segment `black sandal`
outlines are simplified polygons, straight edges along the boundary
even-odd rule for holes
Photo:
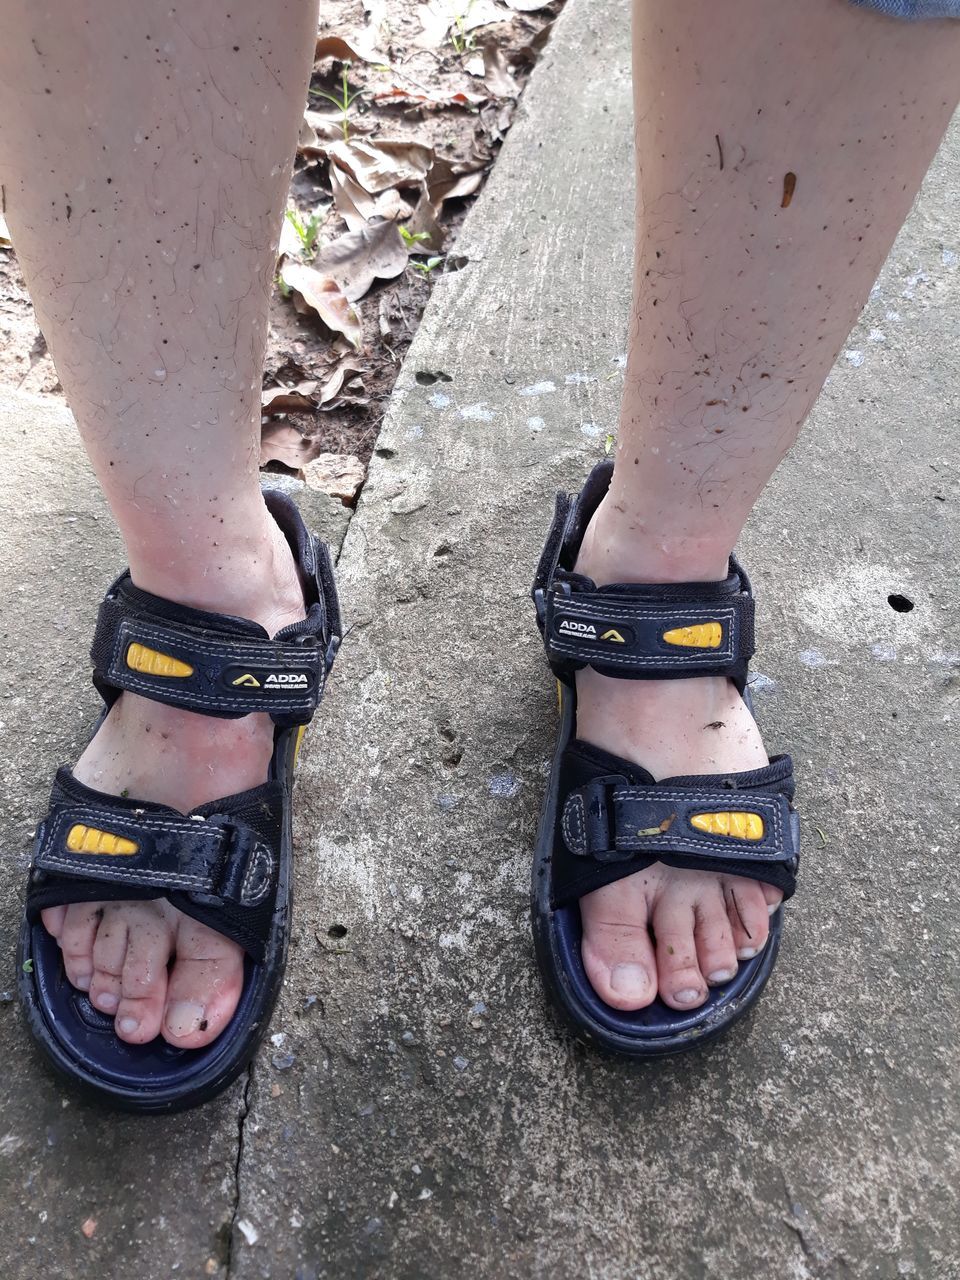
[[[299,742],[318,704],[342,633],[329,549],[308,533],[293,502],[272,492],[266,502],[294,551],[305,592],[307,617],[270,638],[261,626],[248,620],[187,608],[137,589],[127,571],[111,587],[102,603],[92,649],[95,684],[108,710],[124,690],[201,714],[235,719],[256,711],[270,713],[276,729],[268,779],[259,787],[202,805],[186,816],[165,806],[100,793],[78,782],[67,767],[57,773],[49,813],[38,827],[18,956],[19,991],[30,1029],[58,1074],[97,1099],[125,1110],[150,1113],[171,1112],[202,1103],[223,1090],[245,1068],[265,1033],[283,975],[289,930],[292,870],[291,789]],[[141,1046],[119,1040],[113,1022],[67,981],[57,943],[44,929],[39,913],[49,906],[93,900],[153,899],[160,897],[239,944],[246,950],[243,993],[231,1022],[212,1044],[196,1050],[178,1049],[160,1038]]]
[[[710,989],[706,1003],[689,1012],[678,1012],[659,1000],[634,1013],[610,1008],[593,990],[582,964],[579,898],[657,862],[752,878],[775,885],[787,898],[793,895],[799,861],[799,819],[793,808],[793,770],[789,755],[774,756],[764,768],[723,775],[674,777],[657,782],[644,768],[576,739],[576,671],[588,665],[606,676],[633,679],[723,675],[731,678],[751,710],[747,666],[754,649],[754,605],[749,579],[733,556],[725,582],[657,585],[615,584],[601,588],[573,570],[586,527],[609,486],[613,465],[608,460],[595,467],[579,497],[559,494],[553,523],[540,561],[532,593],[549,662],[558,682],[561,724],[537,841],[532,888],[533,933],[540,968],[549,998],[579,1039],[630,1058],[656,1057],[687,1049],[723,1033],[755,1003],[772,970],[781,940],[782,907],[771,916],[769,940],[760,955],[742,962],[730,983]]]

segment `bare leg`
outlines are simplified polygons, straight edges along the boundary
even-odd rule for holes
[[[0,167],[7,217],[35,305],[84,442],[126,543],[134,581],[147,590],[185,604],[254,618],[273,632],[304,614],[293,558],[261,500],[258,481],[259,397],[274,254],[316,31],[316,0],[194,0],[189,4],[130,4],[117,0],[48,7],[23,0],[10,0],[0,49]],[[195,1047],[215,1037],[231,1017],[240,989],[243,959],[237,946],[160,903],[111,904],[53,909],[43,918],[62,945],[68,975],[104,1011],[116,1014],[118,1035],[138,1043],[161,1032],[176,1045]],[[81,781],[187,809],[263,781],[272,749],[272,726],[265,715],[225,722],[176,711],[126,693],[75,769]],[[167,961],[174,950],[178,958],[167,982]]]
[[[584,542],[578,567],[600,582],[718,580],[754,502],[796,436],[872,286],[949,121],[960,80],[960,22],[903,24],[835,0],[730,0],[720,18],[710,0],[664,5],[634,0],[634,84],[639,201],[631,339],[614,480]],[[582,899],[585,965],[595,988],[611,1005],[640,1008],[657,994],[676,1009],[702,1004],[708,982],[729,980],[739,956],[754,954],[767,940],[767,909],[780,894],[747,880],[656,867]],[[767,759],[755,724],[729,680],[614,682],[588,669],[578,676],[579,735],[664,776],[752,769]]]

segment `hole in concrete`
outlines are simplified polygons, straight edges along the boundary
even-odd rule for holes
[[[893,593],[887,596],[889,606],[898,613],[906,613],[912,611],[915,603],[903,594]]]
[[[452,554],[452,547],[447,543],[440,543],[434,551],[434,557],[443,557]]]
[[[438,731],[441,737],[446,741],[452,743],[456,738],[456,734],[448,724],[444,723],[438,725]]]
[[[382,458],[389,459],[396,456],[396,451],[388,447],[382,446],[384,447],[379,447],[374,450],[375,455]]]
[[[348,934],[348,928],[342,924],[332,924],[328,930],[328,937],[335,939],[342,939]]]
[[[424,370],[418,370],[415,374],[415,379],[418,384],[422,386],[431,386],[438,382],[452,382],[452,376],[441,370],[434,371]]]

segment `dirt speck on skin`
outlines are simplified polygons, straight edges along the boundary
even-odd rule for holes
[[[319,35],[350,38],[358,33],[385,58],[383,63],[325,57],[314,66],[307,106],[328,115],[336,111],[325,94],[341,94],[344,70],[353,100],[348,113],[348,136],[415,142],[431,148],[437,161],[479,169],[484,180],[496,157],[515,110],[514,97],[497,97],[484,78],[484,45],[496,51],[496,58],[521,91],[564,0],[553,0],[534,12],[513,11],[502,5],[503,21],[464,32],[455,29],[438,45],[427,47],[417,8],[406,0],[384,0],[379,26],[370,28],[361,0],[320,0]],[[377,282],[355,305],[363,325],[363,346],[355,355],[360,380],[330,408],[289,414],[281,419],[309,439],[311,453],[353,454],[366,463],[374,447],[385,406],[436,279],[459,264],[453,251],[458,230],[476,194],[444,201],[438,219],[444,238],[439,263],[426,272],[412,264],[427,264],[426,256],[415,257],[399,277]],[[0,250],[0,381],[35,394],[63,395],[13,250]],[[316,315],[299,313],[278,287],[272,297],[264,388],[325,381],[344,354]],[[323,156],[300,154],[296,163],[289,194],[304,222],[321,206],[326,207],[318,238],[318,249],[349,230],[333,205],[328,162]],[[399,193],[411,205],[416,203],[417,191]],[[509,83],[500,76],[493,87]]]

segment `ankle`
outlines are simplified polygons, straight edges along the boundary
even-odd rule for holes
[[[288,542],[260,499],[245,518],[204,526],[189,526],[125,530],[132,578],[139,587],[161,597],[190,607],[247,618],[260,623],[271,634],[305,615],[303,591],[294,557]]]
[[[612,494],[608,493],[593,516],[586,530],[576,564],[576,570],[590,577],[600,586],[615,582],[653,583],[718,581],[727,577],[731,545],[724,536],[669,533],[650,529],[638,515],[615,503]]]

